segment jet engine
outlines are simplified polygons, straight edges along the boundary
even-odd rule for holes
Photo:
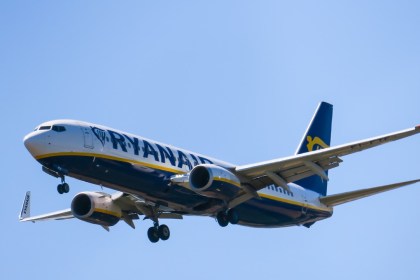
[[[121,218],[122,214],[121,208],[116,204],[114,202],[109,194],[96,192],[83,192],[76,195],[73,199],[71,205],[71,210],[73,215],[80,220],[107,227],[115,225]]]
[[[198,165],[192,169],[189,175],[189,187],[195,192],[199,194],[204,196],[226,200],[234,197],[241,188],[240,185],[240,180],[232,173],[226,169],[222,167],[211,164],[201,164],[203,165]]]

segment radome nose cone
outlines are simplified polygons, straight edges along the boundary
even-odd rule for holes
[[[31,133],[27,135],[26,135],[23,140],[24,144],[27,149],[32,155],[32,156],[36,156],[37,153],[41,146],[42,142],[40,138],[42,138],[42,135]]]
[[[29,151],[32,143],[32,139],[30,138],[32,138],[30,134],[29,134],[25,136],[23,140],[23,142],[25,146]]]

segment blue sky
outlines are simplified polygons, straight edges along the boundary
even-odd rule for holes
[[[319,101],[334,103],[332,145],[340,144],[411,127],[420,123],[420,53],[419,4],[415,1],[150,1],[1,1],[0,6],[0,113],[2,118],[1,149],[2,154],[0,212],[2,227],[0,242],[0,279],[97,279],[162,278],[207,279],[223,278],[248,279],[311,278],[369,279],[417,279],[420,254],[420,227],[418,223],[420,184],[338,207],[332,218],[318,223],[311,228],[257,229],[233,226],[221,229],[213,219],[188,217],[182,221],[167,221],[172,233],[170,241],[151,244],[145,234],[151,222],[139,221],[135,231],[120,222],[107,233],[101,227],[75,220],[65,222],[19,223],[17,217],[25,192],[32,190],[32,213],[37,214],[67,208],[75,193],[86,190],[98,191],[99,187],[69,178],[71,193],[59,196],[55,189],[58,181],[42,172],[41,167],[24,148],[22,138],[38,124],[51,119],[72,118],[106,125],[238,164],[244,164],[292,155]],[[329,194],[419,178],[419,137],[414,137],[346,157],[340,167],[330,172]]]

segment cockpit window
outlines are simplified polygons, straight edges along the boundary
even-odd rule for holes
[[[57,132],[62,132],[66,130],[64,126],[54,125],[52,126],[52,130],[53,130]]]
[[[42,126],[38,129],[41,130],[50,130],[51,128],[51,126]]]

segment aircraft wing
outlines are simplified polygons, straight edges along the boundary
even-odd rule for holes
[[[33,222],[39,221],[54,220],[62,220],[67,219],[74,218],[73,213],[72,215],[71,209],[66,209],[64,210],[58,211],[40,215],[31,217],[23,218],[20,217],[20,219],[18,219],[22,222],[32,221]]]
[[[133,221],[134,219],[138,219],[138,215],[144,215],[149,218],[153,219],[153,217],[167,219],[183,219],[182,215],[174,212],[172,209],[162,207],[158,209],[149,205],[142,198],[130,194],[119,192],[112,194],[112,195],[101,193],[103,195],[110,196],[115,204],[117,204],[121,209],[123,213],[121,219],[133,228],[135,228]],[[26,222],[31,221],[31,222],[51,220],[61,220],[73,218],[75,217],[70,208],[68,209],[58,211],[30,217],[31,192],[29,190],[25,196],[19,218],[20,222]],[[103,228],[109,230],[108,226]]]
[[[320,176],[327,181],[328,177],[325,171],[337,167],[342,161],[340,157],[375,147],[389,142],[398,140],[415,134],[420,133],[420,125],[413,128],[408,129],[384,135],[342,145],[323,149],[296,155],[289,157],[272,160],[249,165],[237,166],[233,171],[240,176],[243,181],[251,186],[256,190],[261,189],[270,184],[275,183],[280,186],[287,189],[287,183],[292,182],[311,176],[315,174]]]
[[[31,217],[30,214],[31,191],[28,191],[25,196],[24,203],[23,201],[22,209],[19,216],[19,220],[22,222],[33,221],[31,222],[50,220],[60,220],[69,219],[74,217],[71,211],[71,209],[67,209],[49,213]]]

